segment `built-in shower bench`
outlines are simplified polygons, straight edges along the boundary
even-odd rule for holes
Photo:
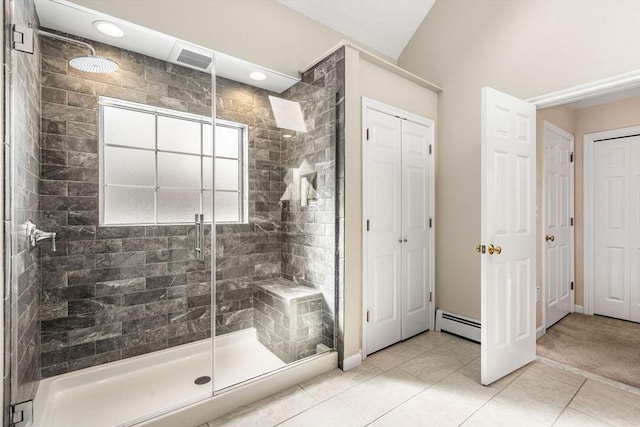
[[[274,278],[255,282],[253,287],[254,321],[259,341],[286,363],[292,362],[316,353],[316,346],[322,343],[323,331],[322,323],[323,303],[323,296],[321,291],[283,278]]]

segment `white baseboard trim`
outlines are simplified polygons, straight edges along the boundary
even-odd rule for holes
[[[544,325],[543,325],[538,328],[537,327],[536,334],[536,340],[543,336],[546,332],[546,329]]]
[[[343,366],[343,371],[347,371],[351,369],[355,368],[361,364],[362,362],[362,353],[360,350],[359,352],[353,355],[346,357],[343,361],[342,368]]]
[[[584,307],[579,305],[574,305],[574,312],[577,313],[583,314],[584,312]]]

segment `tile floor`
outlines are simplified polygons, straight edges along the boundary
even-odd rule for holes
[[[619,386],[611,381],[603,382],[591,375],[583,376],[572,370],[538,360],[487,387],[480,385],[480,345],[445,333],[427,332],[374,354],[366,359],[358,368],[345,372],[337,369],[237,410],[200,427],[235,426],[339,427],[360,426],[553,426],[640,426],[640,389]]]

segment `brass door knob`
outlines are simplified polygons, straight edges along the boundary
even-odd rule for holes
[[[495,254],[497,255],[501,254],[502,249],[501,248],[500,246],[495,246],[492,244],[490,244],[487,250],[488,254],[491,255]]]
[[[555,236],[553,235],[546,235],[546,241],[552,241],[552,243],[555,239]]]

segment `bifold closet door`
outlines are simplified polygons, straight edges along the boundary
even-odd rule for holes
[[[367,271],[367,301],[366,354],[371,353],[429,329],[429,297],[431,270],[429,247],[430,247],[431,179],[429,146],[433,141],[429,127],[367,108],[366,115],[369,138],[366,142],[365,159],[366,180],[363,184],[367,203],[364,208],[368,219],[367,244],[365,251]]]
[[[596,142],[594,156],[595,162],[595,188],[594,199],[596,200],[594,216],[595,220],[595,296],[594,313],[626,320],[640,322],[640,159],[640,136],[635,136]]]
[[[429,149],[431,136],[428,127],[406,120],[402,120],[402,223],[403,233],[402,256],[402,340],[429,329],[429,294],[430,260],[429,248],[430,236],[430,158]]]
[[[368,313],[366,349],[367,355],[401,340],[402,326],[402,295],[401,291],[402,273],[402,240],[402,184],[401,119],[367,108],[366,113],[367,127],[370,133],[366,149],[366,158],[367,178],[363,185],[367,202],[366,211],[368,215],[369,227],[365,251],[367,270],[367,302]]]

